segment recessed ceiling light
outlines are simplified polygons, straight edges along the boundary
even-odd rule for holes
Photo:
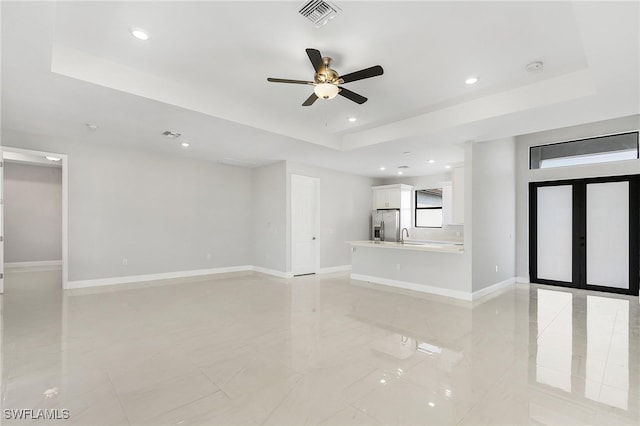
[[[450,169],[451,167],[451,165],[445,165],[444,168],[446,169]]]
[[[148,34],[144,31],[140,29],[133,29],[131,32],[132,35],[136,38],[140,40],[148,40],[149,38]]]
[[[470,77],[465,80],[465,84],[470,85],[472,85],[478,82],[478,78],[476,77]]]
[[[357,118],[355,117],[349,117],[348,120],[349,122],[353,122],[357,121]]]
[[[397,173],[398,175],[402,175],[404,173],[402,171],[398,171]]]
[[[96,124],[91,123],[87,123],[86,126],[89,130],[94,131],[98,129],[98,125]]]
[[[403,152],[404,155],[409,155],[413,153],[409,151],[408,151]]]
[[[387,169],[383,166],[382,166],[378,169],[382,171],[386,170]]]
[[[435,160],[431,159],[427,161],[429,162],[427,163],[431,164],[435,163]]]
[[[61,158],[52,156],[45,156],[45,160],[46,159],[50,161],[56,162],[61,161]]]
[[[190,143],[186,142],[182,142],[181,145],[182,147],[186,148],[190,146]]]

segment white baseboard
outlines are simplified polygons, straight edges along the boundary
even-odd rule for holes
[[[250,270],[261,273],[274,276],[281,278],[292,278],[294,273],[290,272],[284,272],[276,270],[261,267],[255,266],[251,266]]]
[[[473,293],[448,289],[410,282],[357,274],[351,274],[352,279],[401,288],[420,292],[433,294],[468,301],[475,301],[489,294],[512,285],[516,282],[515,278],[510,278],[474,292]]]
[[[324,274],[349,271],[353,268],[352,267],[351,265],[340,265],[342,266],[338,266],[321,268],[318,270],[318,274]]]
[[[472,294],[467,292],[453,290],[410,282],[389,279],[351,273],[351,279],[363,281],[367,281],[373,283],[391,286],[415,291],[449,297],[462,300],[471,301],[472,299]]]
[[[251,271],[255,269],[250,265],[243,265],[239,266],[207,269],[163,273],[129,276],[95,279],[68,281],[67,289],[75,289],[102,286],[142,282],[191,277],[236,272]]]
[[[50,260],[48,261],[36,261],[14,262],[8,262],[3,265],[7,269],[22,269],[40,267],[62,267],[62,260]]]
[[[500,290],[516,283],[516,277],[512,277],[505,280],[476,291],[472,293],[472,300],[477,300],[489,294]]]
[[[528,277],[520,276],[515,278],[517,283],[530,283],[530,278]]]

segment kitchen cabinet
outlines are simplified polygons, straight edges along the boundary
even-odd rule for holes
[[[372,210],[383,209],[411,209],[411,200],[412,186],[401,184],[396,184],[394,185],[385,185],[373,187],[373,203]]]

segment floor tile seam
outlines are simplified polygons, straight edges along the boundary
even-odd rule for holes
[[[179,380],[187,376],[200,374],[204,376],[208,380],[210,380],[208,376],[200,371],[198,367],[194,367],[193,369],[187,372],[180,374],[172,376],[159,380],[150,382],[146,387],[120,392],[113,382],[112,377],[113,372],[106,368],[108,374],[115,391],[118,396],[124,396],[127,394],[131,394],[138,395],[152,393],[154,389],[149,389],[150,386],[156,387],[161,385],[165,385],[174,381]]]
[[[234,398],[231,397],[228,392],[224,390],[224,385],[228,384],[231,380],[243,371],[246,370],[244,367],[241,369],[235,374],[230,379],[223,383],[220,383],[215,380],[207,374],[203,369],[208,367],[198,367],[199,371],[212,383],[216,386],[218,387],[218,388],[229,400],[234,401]]]
[[[572,305],[571,301],[565,304],[557,313],[553,318],[542,331],[538,330],[538,335],[536,336],[536,340],[540,338],[549,327],[556,322],[557,319],[563,311],[564,312],[569,306],[573,306]]]
[[[192,400],[166,411],[161,412],[152,419],[154,419],[167,414],[175,410],[175,409],[182,408],[194,402],[210,396],[214,394],[222,389],[214,383],[212,383],[216,386],[217,390],[209,392],[202,396]],[[125,414],[130,425],[133,424],[131,418],[130,420],[128,411],[124,408],[124,404],[122,402],[121,396],[115,388],[114,390],[119,402],[122,409]],[[143,394],[151,394],[155,391],[147,389],[147,390],[134,391],[130,392],[138,395]],[[156,385],[168,382],[179,379],[184,376],[179,376],[163,380],[154,384]],[[210,378],[203,373],[199,372],[209,381],[212,382]],[[228,397],[224,392],[222,393]],[[189,374],[194,374],[192,373],[186,373]]]
[[[600,380],[600,391],[597,398],[601,398],[602,392],[602,385],[604,385],[604,380],[609,362],[609,358],[612,344],[613,340],[613,333],[609,333],[609,345],[607,351],[607,355],[605,361],[605,366],[603,370],[601,379]],[[618,314],[616,310],[616,315],[615,315],[613,323],[615,324]]]
[[[376,371],[381,369],[374,366],[370,366],[369,368],[351,383],[346,386],[343,386],[338,389],[339,391],[343,391],[361,381]],[[307,368],[303,370],[296,373],[300,374],[304,377],[312,377],[313,375],[318,373],[318,371],[312,372],[310,368]],[[321,370],[329,368],[333,369],[333,367],[326,367],[324,368],[320,368],[315,370]]]
[[[355,405],[355,403],[348,403],[348,407],[355,409],[358,412],[373,420],[376,424],[381,424],[381,425],[385,424],[383,420],[379,419],[373,415],[365,411],[364,411]]]
[[[154,420],[164,416],[170,414],[191,404],[193,404],[205,399],[218,392],[220,392],[228,398],[228,397],[219,387],[218,390],[211,393],[209,393],[203,396],[190,401],[173,408],[170,410],[159,414],[152,419],[150,420]],[[230,397],[229,400],[231,400]]]
[[[490,392],[485,391],[480,398],[477,398],[475,403],[470,406],[460,417],[456,424],[457,425],[461,424],[472,411],[481,404],[485,402],[490,396]],[[496,389],[496,385],[504,378],[509,374],[514,365],[515,365],[516,361],[512,361],[514,362],[507,368],[503,374],[489,385],[487,389]]]
[[[286,393],[284,396],[282,396],[280,400],[273,409],[272,408],[264,419],[260,424],[264,424],[268,422],[268,420],[272,417],[275,412],[285,401],[294,390],[295,385],[296,385],[301,381],[303,376],[300,376],[300,378],[294,382],[290,388]]]
[[[202,375],[206,377],[211,383],[215,385],[222,394],[231,401],[233,400],[230,395],[229,396],[220,385],[208,375],[206,373],[201,367],[198,367],[198,369]]]
[[[114,384],[112,379],[111,374],[108,370],[106,370],[107,378],[108,378],[119,405],[123,413],[124,414],[128,424],[131,426],[133,424],[126,409],[125,408],[120,396]]]

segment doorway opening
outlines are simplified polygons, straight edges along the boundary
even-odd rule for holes
[[[67,156],[55,153],[27,150],[9,147],[2,147],[1,152],[0,197],[2,201],[0,213],[0,293],[4,293],[4,283],[5,269],[18,270],[29,270],[35,268],[60,268],[62,289],[67,288],[68,276],[68,219],[67,205],[68,193]]]
[[[576,288],[626,294],[638,296],[640,276],[640,175],[606,177],[530,183],[529,193],[530,241],[529,253],[531,282]]]

